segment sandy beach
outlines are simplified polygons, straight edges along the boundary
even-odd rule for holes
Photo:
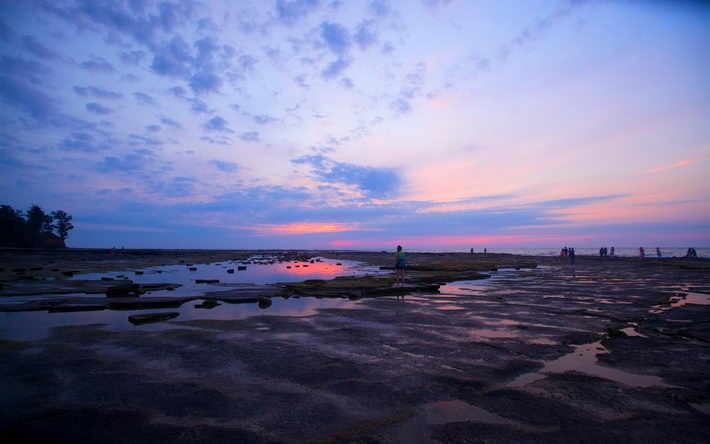
[[[568,258],[452,253],[410,254],[406,289],[391,293],[387,268],[381,277],[318,282],[305,286],[259,288],[263,298],[331,298],[347,300],[347,306],[321,309],[307,316],[276,315],[268,310],[242,319],[167,319],[156,329],[113,331],[100,323],[57,327],[39,341],[1,340],[0,432],[12,441],[65,442],[245,442],[458,443],[627,442],[710,442],[710,270],[709,260],[577,257],[575,265]],[[255,252],[200,250],[65,250],[38,252],[0,250],[1,304],[7,308],[17,288],[33,288],[52,293],[73,274],[141,269],[158,265],[211,263],[245,258]],[[315,256],[364,262],[376,267],[391,267],[392,252],[300,251],[267,253],[302,259]],[[219,303],[243,296],[242,289],[232,289]],[[82,283],[84,289],[99,283]]]

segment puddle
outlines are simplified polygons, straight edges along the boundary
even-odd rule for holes
[[[160,266],[137,270],[125,270],[114,272],[78,274],[72,277],[73,280],[129,279],[139,284],[173,283],[182,284],[178,289],[153,291],[140,296],[144,298],[166,296],[202,296],[209,292],[222,291],[246,282],[257,285],[287,282],[298,282],[308,279],[331,279],[337,276],[367,275],[380,273],[379,269],[354,261],[338,261],[322,258],[314,258],[310,261],[279,262],[269,257],[259,256],[243,262],[232,261],[206,264]],[[186,302],[178,308],[131,310],[106,310],[52,313],[45,311],[13,312],[0,312],[0,339],[31,341],[45,338],[52,327],[99,324],[105,324],[108,330],[162,329],[175,327],[171,321],[135,326],[127,320],[130,315],[161,312],[179,312],[175,321],[200,319],[237,320],[260,315],[283,316],[309,316],[324,308],[353,308],[356,304],[352,301],[334,298],[293,298],[289,299],[273,298],[271,306],[266,309],[250,303],[232,304],[224,303],[211,309],[194,308],[205,301],[199,300]],[[21,303],[49,298],[57,298],[56,294],[42,294],[38,295],[8,297],[2,301],[6,304]],[[96,297],[83,293],[71,293],[59,297]],[[217,284],[197,283],[198,280],[216,280],[220,280]]]
[[[181,284],[178,289],[147,292],[143,297],[160,296],[188,296],[201,295],[208,292],[224,290],[226,285],[241,284],[251,284],[260,285],[303,281],[309,279],[332,279],[337,276],[347,276],[373,274],[380,271],[356,261],[338,261],[321,258],[314,258],[310,261],[279,262],[272,258],[256,257],[242,262],[232,261],[218,263],[162,266],[136,270],[126,270],[114,272],[77,274],[70,279],[75,280],[94,280],[109,279],[120,280],[129,279],[138,284],[174,283]],[[196,283],[199,281],[218,281],[218,283]]]
[[[636,387],[660,387],[669,388],[674,386],[663,383],[661,378],[657,376],[635,374],[597,364],[597,355],[610,352],[598,342],[589,344],[577,345],[573,352],[552,361],[547,362],[541,370],[521,375],[504,386],[513,388],[521,387],[545,378],[550,374],[560,374],[570,371],[574,371]]]
[[[483,423],[505,425],[523,428],[527,426],[459,400],[440,401],[423,405],[421,409],[421,413],[399,425],[387,437],[387,442],[396,443],[439,443],[440,441],[431,438],[431,425],[468,421]]]
[[[485,288],[485,280],[479,281],[459,281],[449,284],[441,285],[438,292],[442,295],[459,296],[469,296],[473,297],[480,296],[481,291]]]
[[[470,329],[466,331],[471,337],[477,340],[492,339],[503,339],[516,338],[519,336],[519,332],[514,330],[502,329]]]
[[[710,415],[710,403],[689,403],[688,405],[695,409],[696,410],[706,415]]]
[[[633,326],[631,327],[624,328],[620,330],[628,336],[632,336],[639,337],[647,338],[648,337],[640,333]]]
[[[553,340],[541,338],[537,338],[529,341],[530,344],[539,345],[547,345],[554,346],[559,344],[559,342]]]
[[[691,292],[685,294],[673,307],[678,307],[683,306],[688,304],[703,305],[710,305],[710,294],[700,293],[689,293]]]
[[[710,294],[690,292],[682,292],[682,293],[671,296],[669,303],[652,306],[652,310],[648,311],[652,314],[660,314],[671,309],[685,306],[689,304],[698,305],[710,305]]]
[[[444,311],[453,311],[466,310],[466,307],[450,304],[441,304],[443,305],[438,305],[437,304],[436,309]]]
[[[312,316],[322,309],[337,308],[357,309],[362,307],[359,301],[334,298],[273,298],[271,307],[261,309],[257,303],[245,303],[233,304],[223,303],[211,309],[196,308],[203,300],[188,301],[178,308],[138,310],[108,310],[76,312],[49,313],[45,311],[13,312],[0,312],[0,339],[6,340],[29,341],[42,340],[48,336],[51,328],[58,327],[103,324],[105,329],[111,331],[154,331],[180,327],[179,321],[194,320],[241,320],[257,316],[272,316],[301,317]],[[160,312],[176,312],[180,315],[171,321],[134,325],[129,322],[128,317],[132,315],[149,313],[154,314]]]

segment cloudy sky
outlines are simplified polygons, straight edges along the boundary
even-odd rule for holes
[[[398,243],[409,249],[456,249],[506,247],[614,246],[710,246],[710,5],[707,1],[459,0],[172,0],[29,0],[0,2],[0,203],[24,210],[37,203],[47,212],[61,208],[75,218],[67,245],[76,247],[392,249]]]

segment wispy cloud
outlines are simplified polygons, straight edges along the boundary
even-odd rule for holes
[[[101,115],[105,115],[114,113],[114,110],[110,108],[96,102],[86,103],[85,107],[87,110],[93,113]]]
[[[697,159],[687,159],[675,163],[670,165],[667,165],[651,169],[645,171],[646,174],[651,174],[680,167],[689,165],[697,161]]]
[[[325,233],[339,233],[357,230],[357,224],[349,223],[323,223],[297,222],[288,224],[274,225],[261,225],[252,228],[262,234],[293,235],[302,234]]]
[[[235,132],[229,128],[229,123],[223,118],[219,116],[215,116],[204,124],[204,128],[207,130],[232,133]]]
[[[78,86],[74,86],[73,89],[75,93],[81,96],[86,97],[95,97],[109,99],[119,99],[124,97],[123,93],[121,93],[101,88],[90,86],[82,87]]]

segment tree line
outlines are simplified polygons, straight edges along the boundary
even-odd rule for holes
[[[48,215],[39,205],[33,205],[25,212],[15,209],[9,205],[0,205],[0,246],[5,247],[38,248],[50,247],[59,248],[66,247],[65,242],[70,232],[74,227],[71,222],[73,217],[62,210],[51,211]]]

